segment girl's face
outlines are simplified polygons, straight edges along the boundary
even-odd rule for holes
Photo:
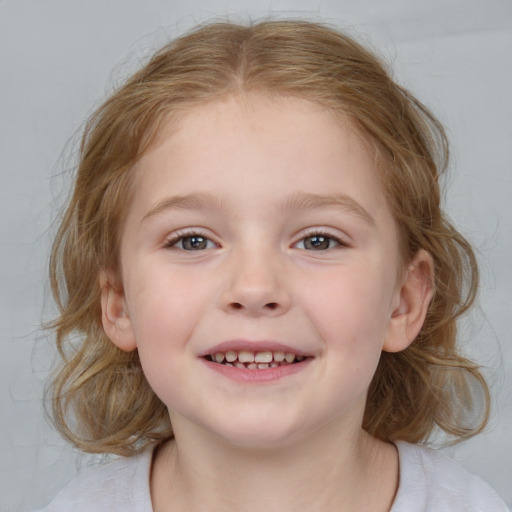
[[[402,277],[396,228],[380,184],[373,148],[348,123],[342,124],[320,107],[300,99],[251,97],[233,98],[192,108],[179,124],[165,127],[160,142],[138,163],[135,193],[124,228],[121,246],[122,287],[115,288],[103,275],[103,313],[106,332],[117,345],[126,350],[137,348],[147,380],[169,410],[175,431],[192,424],[238,445],[271,446],[294,441],[333,425],[359,431],[367,392],[382,350],[403,350],[414,336],[407,319],[411,309],[407,285]]]

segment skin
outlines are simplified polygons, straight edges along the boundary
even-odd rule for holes
[[[430,257],[422,251],[404,267],[400,259],[397,231],[379,180],[374,149],[348,121],[342,123],[320,107],[296,98],[234,97],[192,108],[177,125],[165,126],[157,144],[138,162],[135,194],[126,219],[121,242],[121,283],[112,270],[101,273],[103,324],[110,339],[123,350],[138,350],[147,380],[168,408],[176,437],[154,457],[151,487],[155,511],[179,510],[323,510],[389,510],[398,484],[397,449],[366,434],[361,427],[367,391],[382,352],[406,349],[421,328],[432,293],[428,276],[433,274]],[[224,341],[252,350],[278,343],[308,357],[299,370],[263,380],[241,380],[221,371],[202,357]]]

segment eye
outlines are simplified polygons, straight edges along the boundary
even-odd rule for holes
[[[315,233],[305,237],[296,244],[297,248],[301,249],[317,251],[322,251],[330,249],[342,245],[346,245],[340,240],[330,235],[321,233]]]
[[[186,235],[179,235],[167,241],[165,247],[188,251],[199,251],[213,248],[217,246],[213,241],[204,236],[200,234],[188,234]]]

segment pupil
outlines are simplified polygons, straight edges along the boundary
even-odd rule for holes
[[[328,249],[329,247],[329,239],[328,237],[320,236],[311,236],[313,237],[308,237],[305,242],[305,247],[309,249]]]
[[[193,250],[198,250],[206,248],[207,242],[207,241],[204,237],[198,236],[192,236],[183,239],[183,245],[184,249]]]

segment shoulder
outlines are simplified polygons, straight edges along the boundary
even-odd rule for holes
[[[89,469],[68,483],[57,495],[48,506],[37,512],[68,512],[72,510],[76,512],[148,512],[152,512],[149,484],[149,479],[152,456],[152,448],[133,457],[119,459],[103,465]]]
[[[485,482],[477,476],[467,471],[454,461],[440,452],[421,446],[399,441],[396,444],[399,453],[400,473],[400,480],[398,492],[391,512],[509,512],[508,508],[498,494]]]

